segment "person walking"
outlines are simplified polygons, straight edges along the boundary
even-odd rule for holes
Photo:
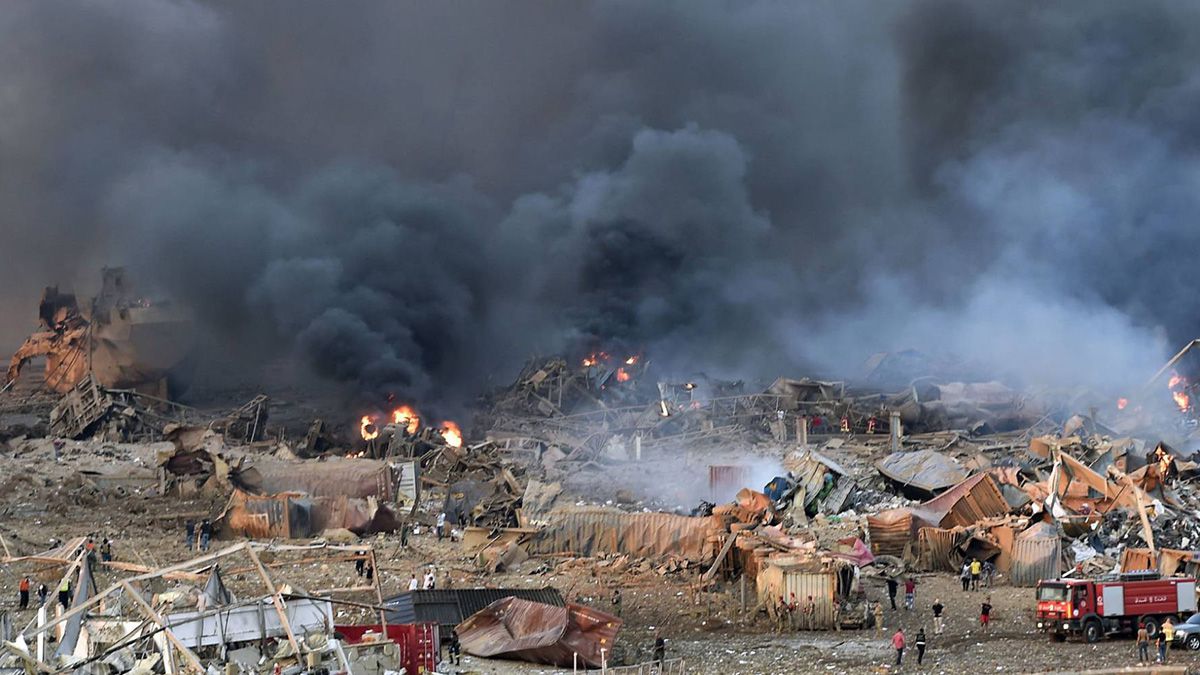
[[[813,596],[809,595],[804,610],[806,628],[809,632],[815,630],[816,606]]]
[[[414,572],[410,580],[408,587],[408,591],[413,591],[418,590],[419,584],[416,573]]]
[[[24,576],[19,583],[19,609],[26,609],[28,606],[30,594],[30,580],[28,576]]]
[[[979,582],[982,571],[982,563],[976,558],[971,561],[970,568],[971,590],[978,590]]]
[[[37,591],[39,599],[39,605],[43,607],[46,603],[46,599],[48,595],[48,587],[44,583],[40,583]]]
[[[620,588],[614,588],[611,600],[614,614],[621,618],[622,612],[621,608],[622,600]]]
[[[944,629],[944,616],[943,618],[944,605],[939,601],[941,600],[936,598],[931,608],[932,610],[935,635],[941,635]]]
[[[102,562],[110,562],[112,559],[112,546],[111,541],[107,538],[105,538],[100,547],[100,554]]]
[[[459,637],[455,629],[452,633],[451,640],[448,648],[450,659],[450,663],[454,665],[461,665],[461,645]]]
[[[893,636],[892,639],[892,645],[896,652],[896,658],[895,665],[898,666],[902,664],[903,652],[907,643],[902,628],[899,628]]]
[[[1138,653],[1138,664],[1144,664],[1149,661],[1149,648],[1150,642],[1146,624],[1142,624],[1138,629],[1136,641]]]
[[[883,611],[881,602],[876,602],[874,608],[874,614],[876,633],[877,635],[881,635],[884,627],[883,624]]]
[[[888,578],[886,582],[887,584],[888,594],[892,611],[897,609],[895,601],[898,588],[898,582],[893,578]]]
[[[992,609],[990,594],[981,605],[980,623],[982,628],[986,630],[990,630],[989,625],[990,617],[990,613]]]
[[[423,590],[434,590],[436,586],[436,576],[432,566],[424,576],[423,585]]]
[[[365,552],[358,552],[355,557],[355,569],[357,576],[361,577],[364,576],[367,556]]]
[[[787,604],[785,599],[783,596],[779,596],[778,601],[775,607],[775,632],[781,635],[784,631],[784,626],[787,619]]]
[[[923,664],[923,658],[926,648],[926,636],[923,626],[919,631],[915,639],[915,644],[917,651],[918,665]]]
[[[402,548],[408,548],[408,540],[410,525],[407,520],[401,523],[400,532],[400,543]]]
[[[1160,664],[1166,664],[1167,654],[1167,644],[1163,633],[1160,629],[1156,636],[1157,659],[1155,663]]]
[[[797,630],[797,615],[799,608],[794,592],[789,595],[789,601],[787,605],[787,615],[788,619],[787,623],[789,631],[793,632]]]
[[[659,671],[661,674],[665,658],[665,639],[660,635],[662,634],[656,632],[655,641],[653,651],[653,660],[657,662]]]
[[[988,560],[983,563],[982,568],[983,580],[986,587],[990,589],[992,586],[993,580],[995,573],[995,566],[991,560]]]
[[[185,538],[184,543],[188,550],[194,550],[195,544],[195,533],[196,525],[193,519],[187,519],[185,522]]]
[[[435,526],[436,538],[440,541],[444,538],[447,516],[444,511],[438,514]]]
[[[914,609],[915,603],[915,579],[910,576],[905,581],[905,606],[906,610],[911,611]]]
[[[965,561],[960,572],[960,579],[962,586],[962,590],[965,592],[969,590],[970,576],[970,565],[969,561]]]

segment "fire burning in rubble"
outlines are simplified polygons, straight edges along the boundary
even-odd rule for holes
[[[1189,385],[1188,379],[1174,372],[1168,382],[1168,386],[1171,391],[1172,398],[1181,412],[1188,412],[1191,407],[1190,397],[1186,390]]]
[[[607,362],[611,359],[610,355],[605,352],[595,352],[584,358],[582,362],[583,367],[591,367],[599,365],[603,362]]]
[[[360,434],[363,440],[368,441],[375,439],[379,436],[379,430],[374,424],[372,418],[369,416],[364,415],[360,421]]]
[[[616,373],[616,378],[617,382],[624,382],[628,381],[631,377],[630,373],[624,368],[619,368]]]
[[[1128,399],[1123,397],[1117,400],[1117,410],[1124,410],[1128,405]]]
[[[412,408],[408,406],[401,406],[392,412],[393,424],[405,426],[406,430],[408,434],[415,434],[419,428],[420,424],[420,418],[417,412]]]
[[[443,421],[441,425],[441,434],[446,443],[453,447],[461,447],[463,444],[463,438],[461,430],[455,422],[451,421]]]

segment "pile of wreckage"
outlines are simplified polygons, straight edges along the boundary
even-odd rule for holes
[[[347,563],[364,559],[376,564],[372,547],[323,544],[303,546],[270,545],[246,542],[164,568],[152,569],[131,563],[98,561],[80,537],[54,550],[29,556],[7,557],[4,564],[25,569],[61,592],[46,599],[27,626],[19,630],[6,620],[0,648],[0,666],[28,672],[61,672],[65,670],[103,675],[122,673],[239,673],[318,671],[383,675],[388,672],[433,672],[439,663],[439,626],[435,623],[389,626],[378,583],[365,587],[305,590],[278,577],[278,570],[304,560]],[[334,606],[377,617],[378,624],[336,625]],[[248,575],[259,583],[235,594],[224,579]],[[120,577],[102,589],[97,583],[98,577]],[[366,600],[347,600],[346,594],[369,594]],[[225,568],[240,557],[244,560],[241,568]]]

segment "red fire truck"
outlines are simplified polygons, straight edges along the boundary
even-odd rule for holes
[[[1140,624],[1147,624],[1151,635],[1156,635],[1161,624],[1168,617],[1177,623],[1188,618],[1197,608],[1196,579],[1181,577],[1162,578],[1154,572],[1138,572],[1097,579],[1061,579],[1040,581],[1037,586],[1037,628],[1060,640],[1071,634],[1081,634],[1089,642],[1095,642],[1107,634],[1125,631],[1134,633]]]

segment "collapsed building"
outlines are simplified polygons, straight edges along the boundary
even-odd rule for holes
[[[153,301],[136,293],[123,268],[104,268],[101,291],[82,308],[74,294],[60,292],[57,287],[47,287],[38,306],[39,330],[30,336],[12,356],[6,374],[4,386],[9,387],[21,376],[23,367],[34,358],[45,358],[44,387],[59,393],[67,393],[89,375],[98,385],[112,389],[131,389],[166,400],[185,386],[194,339],[192,323],[182,310],[166,301]]]

